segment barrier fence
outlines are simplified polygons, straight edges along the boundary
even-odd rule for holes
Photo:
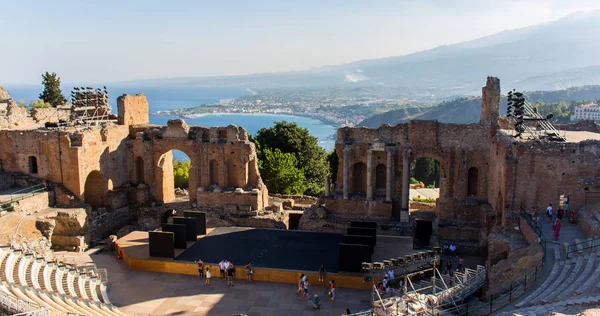
[[[46,191],[46,188],[44,184],[40,184],[32,186],[10,193],[10,200],[0,202],[0,211],[11,211],[13,207],[13,204],[26,198],[33,196],[42,192]]]

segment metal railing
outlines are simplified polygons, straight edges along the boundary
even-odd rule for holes
[[[535,216],[530,215],[532,214],[527,213],[527,207],[523,205],[521,205],[520,219],[524,219],[527,223],[534,231],[538,237],[539,239],[540,244],[543,250],[543,261],[545,261],[547,250],[546,240],[544,240],[543,236],[543,232],[541,226],[540,226],[538,221],[539,217]]]
[[[586,240],[578,242],[571,243],[566,246],[566,257],[570,259],[570,254],[573,253],[586,250],[595,248],[600,247],[600,237],[599,237],[592,239],[590,238]]]
[[[44,184],[40,184],[32,186],[10,193],[10,200],[0,202],[0,211],[4,211],[11,210],[13,206],[13,204],[26,198],[33,196],[42,192],[46,191],[46,186]]]
[[[26,301],[19,298],[10,294],[0,291],[0,304],[4,310],[12,313],[16,313],[12,315],[20,315],[43,316],[49,316],[49,311],[45,308],[32,302]]]

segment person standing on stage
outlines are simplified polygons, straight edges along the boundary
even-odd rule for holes
[[[206,270],[206,275],[205,286],[210,286],[211,284],[211,276],[210,267],[207,267]]]
[[[319,281],[324,281],[325,277],[326,270],[323,264],[321,264],[319,268]]]
[[[234,285],[233,280],[235,270],[235,266],[231,263],[227,261],[226,260],[227,265],[226,269],[227,273],[228,286],[231,287],[235,286]]]
[[[220,274],[220,278],[223,279],[225,278],[225,260],[221,260],[221,262],[219,264]]]
[[[245,267],[245,270],[247,278],[248,281],[252,281],[252,276],[253,272],[251,262],[249,261]]]

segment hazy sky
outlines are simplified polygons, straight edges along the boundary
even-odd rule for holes
[[[581,9],[600,8],[600,0],[464,0],[414,1],[340,0],[206,1],[146,0],[142,1],[104,0],[50,1],[0,0],[0,44],[0,83],[39,83],[41,72],[56,71],[64,82],[78,82],[97,83],[136,79],[190,76],[230,75],[295,70],[366,59],[400,55],[475,38],[501,31],[550,21]]]

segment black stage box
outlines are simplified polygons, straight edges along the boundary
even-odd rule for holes
[[[347,235],[353,235],[370,236],[371,238],[371,245],[374,247],[376,244],[376,230],[372,228],[365,228],[349,227],[351,228],[347,228]]]
[[[184,211],[183,216],[186,217],[191,217],[195,218],[196,222],[196,234],[199,235],[206,235],[206,213],[204,212],[190,211]]]
[[[186,225],[178,224],[166,224],[164,223],[160,226],[162,226],[162,231],[167,232],[172,232],[174,235],[174,247],[177,249],[186,249],[187,247],[186,236]]]
[[[350,227],[363,228],[370,228],[377,229],[377,224],[376,222],[366,221],[350,221]]]
[[[362,245],[339,243],[339,258],[338,265],[340,271],[351,272],[362,272],[362,262],[371,262],[371,251],[370,246],[366,245]]]
[[[175,253],[174,242],[174,235],[172,232],[160,231],[149,231],[149,255],[152,257],[157,257],[174,258]]]
[[[346,244],[350,244],[367,245],[369,246],[371,250],[371,254],[374,252],[374,248],[372,244],[371,245],[372,240],[372,236],[352,235],[344,235],[344,243]]]
[[[193,241],[193,242],[197,241],[196,224],[196,219],[191,217],[184,217],[174,216],[173,219],[173,223],[176,224],[181,224],[186,226],[186,241]]]

